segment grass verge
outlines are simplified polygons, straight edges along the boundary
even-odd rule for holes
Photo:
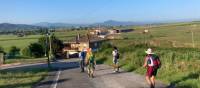
[[[151,47],[160,58],[162,63],[162,67],[159,69],[157,77],[160,80],[168,84],[174,85],[178,88],[200,88],[200,64],[199,66],[200,60],[200,50],[196,49],[188,48],[170,48],[154,47],[148,46],[141,44],[134,44],[128,43],[125,45],[122,44],[118,45],[120,53],[120,67],[127,71],[132,72],[132,71],[138,73],[142,75],[145,75],[146,69],[142,67],[145,55],[145,50],[149,47]],[[97,63],[103,63],[107,64],[112,65],[112,47],[111,47],[108,42],[107,44],[103,45],[101,49],[96,54],[97,59]]]
[[[13,70],[1,70],[0,73],[0,88],[30,88],[36,83],[42,80],[42,78],[43,80],[45,76],[47,76],[49,70],[48,69],[36,68],[38,69],[34,68],[36,69],[29,69]]]

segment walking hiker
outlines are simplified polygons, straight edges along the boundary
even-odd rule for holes
[[[88,76],[93,78],[94,76],[94,72],[96,63],[94,53],[93,55],[92,51],[90,47],[87,51],[87,57],[86,62],[87,64]]]
[[[148,51],[145,51],[147,55],[146,56],[145,58],[143,67],[147,68],[146,76],[146,80],[150,86],[150,88],[155,88],[155,79],[157,72],[158,69],[160,68],[161,64],[160,60],[158,56],[154,54],[151,48],[150,48],[148,49],[146,50]]]
[[[84,70],[85,64],[86,52],[85,53],[84,48],[79,54],[80,60],[80,64],[81,72],[82,72],[86,71]]]
[[[113,47],[112,56],[113,54],[113,64],[114,72],[119,72],[119,64],[118,66],[119,62],[118,60],[119,58],[119,52],[117,48],[118,47]]]

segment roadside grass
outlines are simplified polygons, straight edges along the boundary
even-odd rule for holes
[[[5,64],[10,64],[15,63],[26,64],[39,63],[46,63],[47,62],[47,58],[23,58],[25,57],[21,58],[11,59],[6,59],[5,62]]]
[[[1,70],[0,73],[0,88],[32,88],[32,86],[43,79],[44,79],[44,77],[48,75],[48,71],[50,70],[43,68],[45,69],[39,68],[35,69],[37,68],[33,69],[28,69],[12,70]]]
[[[142,67],[145,55],[146,55],[144,51],[149,47],[153,48],[153,49],[158,56],[159,54],[162,63],[162,67],[159,69],[158,73],[157,78],[168,84],[175,84],[176,88],[181,88],[185,87],[186,88],[200,88],[199,81],[200,83],[200,64],[199,66],[200,60],[200,51],[199,49],[187,48],[170,48],[162,47],[148,46],[144,44],[139,44],[131,43],[130,40],[128,44],[127,42],[121,43],[125,40],[116,40],[119,42],[116,44],[111,41],[103,44],[102,48],[96,54],[97,62],[106,63],[104,64],[112,65],[112,49],[111,44],[115,44],[118,46],[120,53],[120,66],[126,71],[133,72],[131,71],[138,73],[142,75],[145,75],[146,69]]]

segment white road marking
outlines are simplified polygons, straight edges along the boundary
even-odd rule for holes
[[[60,68],[59,71],[57,73],[56,78],[52,85],[53,87],[51,88],[57,88],[58,81],[61,73],[61,72]]]

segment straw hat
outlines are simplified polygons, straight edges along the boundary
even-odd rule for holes
[[[151,48],[148,48],[146,52],[145,50],[145,53],[150,54],[154,54]]]

